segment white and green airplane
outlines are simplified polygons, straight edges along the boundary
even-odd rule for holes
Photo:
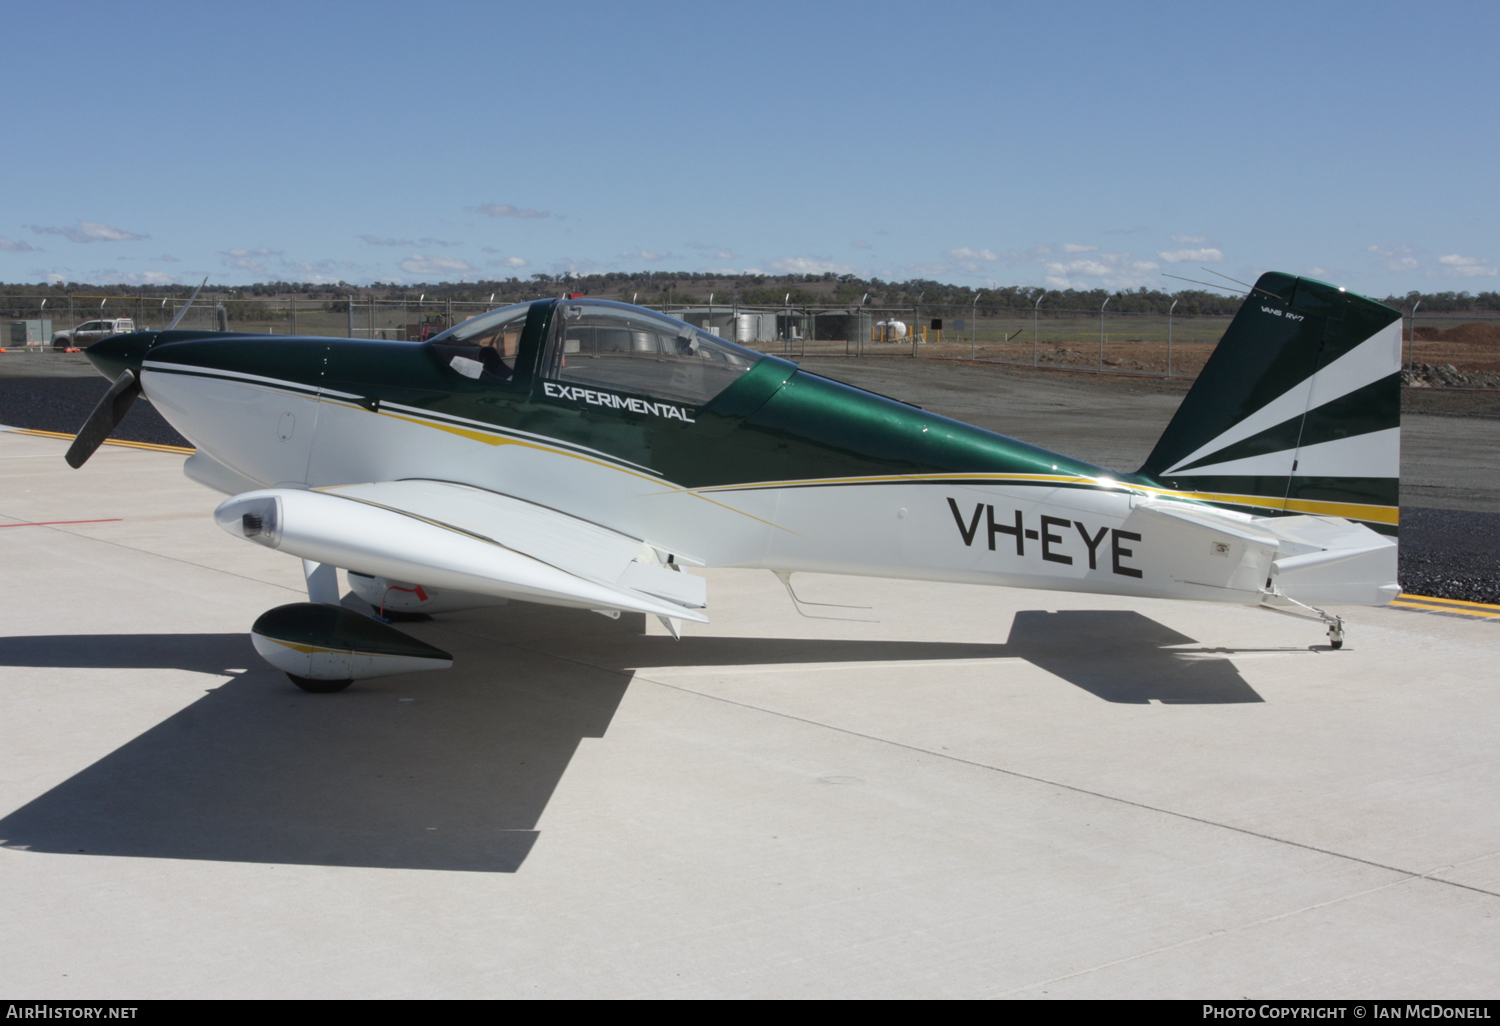
[[[310,600],[265,612],[251,629],[257,651],[307,691],[336,692],[355,679],[449,666],[451,656],[392,627],[389,620],[521,600],[602,612],[654,614],[677,636],[683,621],[707,622],[706,581],[683,567],[731,567],[888,577],[1258,605],[1321,617],[1337,649],[1343,624],[1322,605],[1382,605],[1397,595],[1400,315],[1375,301],[1308,279],[1270,272],[1260,278],[1142,469],[1122,475],[831,380],[643,308],[587,298],[533,301],[482,314],[422,343],[168,330],[117,335],[90,346],[87,357],[115,382],[68,452],[69,463],[80,467],[141,392],[197,449],[184,465],[188,477],[229,495],[214,515],[227,532],[303,560]],[[340,607],[337,567],[375,615]]]

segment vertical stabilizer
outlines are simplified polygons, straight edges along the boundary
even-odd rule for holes
[[[1277,273],[1263,274],[1234,319],[1140,473],[1168,486],[1213,502],[1259,513],[1323,514],[1362,521],[1386,533],[1394,533],[1398,522],[1401,335],[1398,311],[1324,283]]]

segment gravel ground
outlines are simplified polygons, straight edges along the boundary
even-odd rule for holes
[[[73,433],[77,432],[109,387],[109,381],[95,373],[92,377],[0,377],[0,425]],[[191,444],[168,424],[144,396],[137,399],[113,436],[119,439],[169,445],[186,446]]]
[[[1399,578],[1404,591],[1419,595],[1488,603],[1500,603],[1500,514],[1404,506],[1401,515]]]
[[[920,366],[894,361],[856,365],[846,361],[827,361],[811,370],[915,401],[929,409],[1125,470],[1136,464],[1172,413],[1186,388],[1185,383],[1033,375],[971,376],[955,366]],[[1403,507],[1399,575],[1403,588],[1412,594],[1500,604],[1500,513],[1407,506]],[[0,425],[76,433],[110,384],[79,359],[50,361],[42,376],[23,376],[31,365],[0,366]],[[1494,395],[1421,394],[1422,390],[1406,390],[1413,404],[1444,416],[1443,423],[1462,429],[1462,417],[1493,418]],[[121,439],[171,445],[190,445],[141,397],[114,434]]]

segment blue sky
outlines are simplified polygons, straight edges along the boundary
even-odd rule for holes
[[[1189,287],[1161,274],[1203,278],[1202,265],[1241,279],[1271,269],[1314,275],[1366,293],[1500,289],[1498,6],[1492,3],[761,3],[92,4],[13,4],[7,12],[7,158],[0,170],[0,280],[117,282],[438,281],[612,270],[839,271],[884,278],[1069,287]]]

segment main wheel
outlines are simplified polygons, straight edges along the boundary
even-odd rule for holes
[[[287,673],[288,678],[299,688],[309,693],[335,693],[345,689],[354,681],[350,680],[316,680]]]
[[[1342,648],[1343,642],[1342,638],[1335,640],[1330,640],[1330,647],[1334,650],[1338,650]]]

